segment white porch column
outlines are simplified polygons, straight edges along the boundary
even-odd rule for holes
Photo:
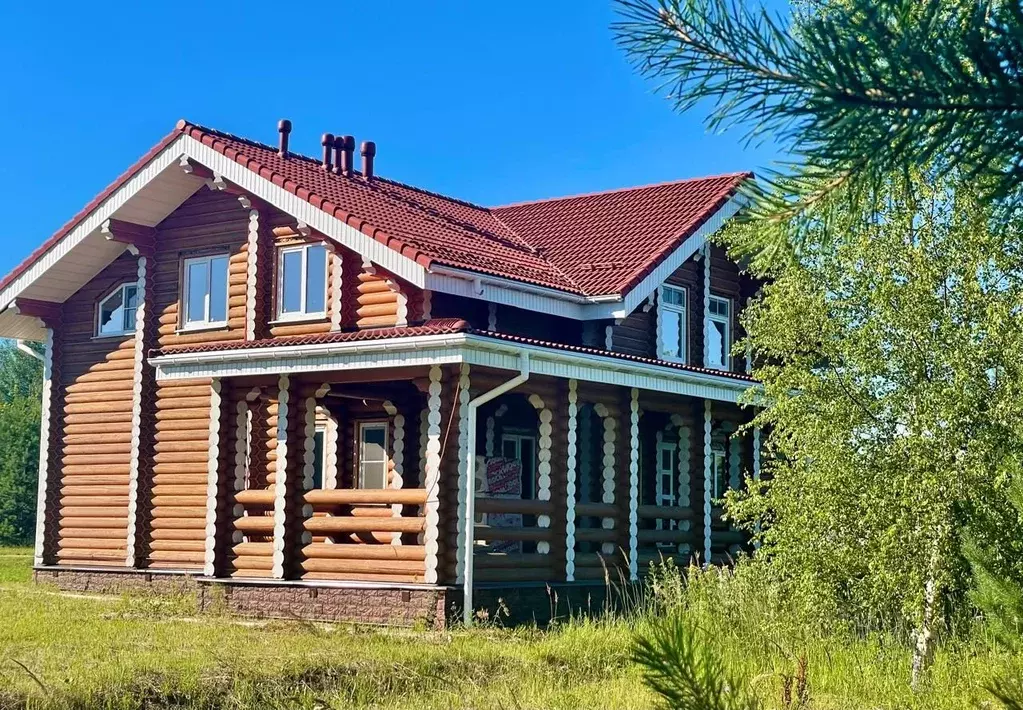
[[[578,400],[577,389],[578,383],[576,379],[570,379],[568,383],[568,411],[567,434],[566,479],[566,581],[574,581],[575,561],[575,543],[576,499],[577,492],[576,479],[577,451],[577,428]]]
[[[466,516],[466,487],[468,473],[469,439],[469,403],[471,399],[470,384],[470,365],[463,362],[460,366],[460,375],[458,385],[459,396],[458,403],[458,474],[456,483],[457,495],[456,583],[462,584],[465,580],[466,553],[465,549],[466,536],[474,534],[473,530],[467,529]]]
[[[534,394],[529,396],[529,401],[537,411],[539,420],[538,431],[539,436],[537,456],[538,460],[537,473],[537,500],[547,502],[551,500],[551,487],[552,481],[551,454],[553,427],[553,413],[551,409],[547,408],[544,399]],[[537,527],[547,529],[551,526],[551,516],[542,514],[537,516]],[[537,545],[537,553],[545,555],[550,553],[550,541],[539,541]]]
[[[148,260],[146,256],[139,255],[137,262],[136,296],[137,302],[134,342],[133,386],[132,391],[131,446],[129,473],[126,550],[125,567],[134,568],[137,563],[136,547],[138,496],[140,465],[140,453],[143,377],[144,373],[145,343],[146,299]]]
[[[615,504],[615,476],[616,418],[612,416],[604,404],[599,403],[594,406],[594,410],[602,419],[604,433],[603,437],[602,482],[602,503],[610,505]],[[605,517],[601,519],[602,530],[615,530],[615,517]],[[601,552],[606,555],[614,554],[616,545],[612,542],[604,542],[601,546]]]
[[[630,402],[630,459],[629,470],[630,474],[629,527],[629,559],[630,581],[638,580],[638,516],[639,494],[639,423],[640,419],[639,398],[639,392],[638,388],[632,388]]]
[[[761,473],[761,431],[760,427],[754,427],[753,432],[753,459],[752,463],[753,469],[753,477],[755,481],[759,481]],[[762,531],[759,521],[755,525],[755,533],[758,534]],[[760,544],[759,539],[754,542],[754,548],[759,550]]]
[[[691,497],[691,434],[690,427],[682,421],[681,416],[672,414],[672,423],[677,427],[678,445],[678,487],[676,499],[676,504],[683,508],[690,508],[692,504]],[[678,522],[678,529],[689,532],[693,528],[689,519]],[[689,554],[691,550],[691,545],[682,542],[678,547],[679,554]]]
[[[281,375],[278,381],[278,395],[275,485],[272,572],[272,577],[276,579],[284,579],[287,496],[288,424],[290,406],[289,402],[290,396],[289,391],[290,381],[288,375]]]
[[[422,535],[422,543],[425,548],[425,568],[424,581],[429,584],[436,584],[438,577],[439,525],[439,498],[441,415],[442,370],[440,366],[435,365],[430,368],[428,393],[424,476],[423,481],[426,492],[426,502],[424,507],[425,529]]]
[[[48,492],[50,425],[52,394],[53,389],[52,378],[54,330],[47,326],[43,360],[43,372],[41,410],[40,445],[38,466],[37,503],[34,558],[34,566],[42,566],[45,562],[44,558],[46,525],[46,505]]]
[[[213,577],[216,572],[217,522],[220,463],[220,428],[222,411],[221,380],[212,379],[209,414],[209,431],[208,438],[209,450],[207,467],[206,512],[205,521],[204,576]]]
[[[704,404],[704,558],[705,567],[711,564],[712,547],[712,510],[711,506],[712,494],[712,484],[713,467],[711,402],[705,399]]]

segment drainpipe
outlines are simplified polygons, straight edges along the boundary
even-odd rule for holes
[[[474,536],[476,481],[475,477],[477,437],[476,433],[477,411],[478,407],[515,388],[529,379],[530,373],[529,353],[523,351],[520,355],[520,374],[495,388],[472,399],[468,404],[467,460],[465,461],[467,474],[466,483],[465,533],[465,561],[463,595],[463,618],[465,626],[471,626],[473,609]]]
[[[18,350],[44,363],[45,359],[44,356],[26,344],[24,340],[18,338],[15,342]]]

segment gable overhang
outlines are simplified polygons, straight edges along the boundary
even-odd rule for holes
[[[430,267],[426,276],[426,289],[579,320],[604,320],[625,318],[649,298],[667,278],[704,247],[715,233],[747,204],[747,198],[740,193],[732,196],[634,286],[624,293],[616,293],[593,296],[583,296],[514,280],[436,264]]]
[[[390,338],[381,340],[246,348],[160,355],[150,359],[159,381],[212,378],[323,373],[384,368],[416,367],[465,363],[509,371],[519,371],[523,352],[530,356],[530,370],[534,374],[655,391],[736,403],[748,389],[760,387],[756,383],[734,377],[628,360],[613,356],[505,341],[470,333]]]
[[[425,286],[426,270],[424,266],[392,249],[189,136],[181,135],[172,140],[147,162],[120,183],[41,254],[18,272],[0,291],[0,337],[33,340],[45,340],[45,326],[38,318],[21,314],[14,306],[18,298],[62,304],[129,248],[127,244],[106,238],[102,228],[109,219],[151,227],[156,226],[206,183],[205,179],[189,174],[181,168],[182,159],[190,159],[254,196],[292,216],[342,245],[347,247],[417,287]]]

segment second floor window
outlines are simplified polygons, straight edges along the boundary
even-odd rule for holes
[[[184,265],[184,311],[182,325],[183,329],[226,326],[228,305],[228,256],[224,254],[185,259]]]
[[[687,359],[687,293],[685,289],[665,286],[661,290],[658,315],[659,319],[660,342],[658,346],[660,359],[684,363]]]
[[[327,283],[327,251],[323,244],[306,244],[297,246],[283,248],[279,251],[278,270],[278,319],[288,319],[318,317],[326,317]]]
[[[706,326],[707,348],[707,358],[706,367],[721,369],[728,369],[731,346],[731,304],[729,299],[711,296],[709,303]]]
[[[128,283],[120,286],[101,301],[98,305],[97,337],[134,334],[136,329],[137,295],[137,285],[133,283]]]

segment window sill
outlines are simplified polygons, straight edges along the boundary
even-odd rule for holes
[[[110,334],[103,334],[92,336],[91,340],[108,340],[112,339],[121,338],[121,339],[135,336],[135,331],[127,331],[122,333]]]
[[[215,331],[228,330],[228,325],[225,321],[224,323],[208,324],[204,324],[180,327],[175,330],[175,334],[181,335],[185,334],[205,332]]]
[[[280,317],[268,323],[272,326],[279,325],[300,324],[304,323],[323,322],[329,320],[328,315],[325,313],[322,314],[302,315],[291,317]]]

